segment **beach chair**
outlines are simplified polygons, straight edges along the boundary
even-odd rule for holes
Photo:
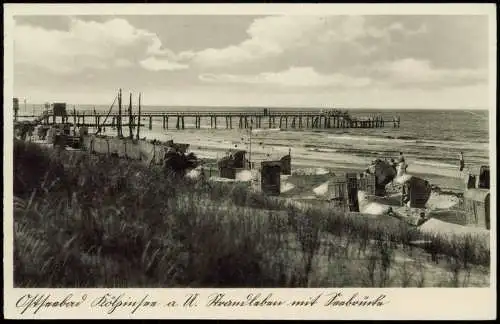
[[[478,227],[482,227],[490,230],[490,193],[489,189],[470,189],[464,192],[463,210],[465,210],[466,224]]]

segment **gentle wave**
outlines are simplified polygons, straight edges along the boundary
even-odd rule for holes
[[[345,135],[336,136],[332,135],[329,135],[328,138],[334,140],[358,141],[369,142],[371,141],[384,142],[388,143],[396,141],[406,143],[416,143],[416,140],[404,139],[394,138],[390,138],[390,136],[382,136],[384,137],[376,136],[367,136]]]

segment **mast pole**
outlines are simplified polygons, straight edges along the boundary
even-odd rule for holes
[[[139,93],[138,106],[138,117],[137,130],[136,139],[139,140],[140,129],[141,119],[141,93]]]
[[[129,102],[129,106],[128,110],[129,114],[129,138],[132,139],[133,139],[133,129],[132,122],[133,118],[132,113],[132,93],[130,93]]]
[[[123,136],[122,131],[121,119],[122,113],[122,90],[120,87],[118,97],[118,110],[117,127],[118,137],[122,137]]]
[[[252,169],[251,155],[252,151],[251,152],[252,138],[252,134],[253,118],[251,121],[249,132],[249,159],[250,169]]]

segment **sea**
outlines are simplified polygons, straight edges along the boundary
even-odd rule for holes
[[[194,118],[186,118],[185,130],[176,130],[175,118],[169,118],[168,129],[163,129],[161,117],[153,120],[153,127],[150,131],[147,126],[149,120],[143,119],[145,126],[140,129],[141,136],[150,139],[167,140],[172,139],[176,142],[189,143],[191,151],[202,157],[217,159],[230,149],[244,149],[251,152],[253,160],[257,161],[281,156],[290,152],[292,156],[292,165],[300,167],[323,168],[362,168],[375,158],[389,159],[398,157],[400,152],[404,153],[410,172],[456,177],[462,176],[458,171],[459,152],[463,152],[467,168],[490,164],[489,140],[490,135],[488,110],[437,110],[427,109],[399,110],[347,109],[352,117],[381,116],[390,121],[395,116],[400,116],[400,128],[393,128],[391,123],[384,128],[358,129],[320,129],[310,130],[268,128],[267,118],[262,120],[262,128],[249,130],[237,128],[238,122],[236,116],[232,121],[233,129],[225,129],[225,119],[218,120],[218,129],[211,129],[209,117],[202,121],[201,129],[194,129]],[[143,106],[141,111],[262,111],[263,108],[233,107],[181,107]],[[109,112],[110,105],[69,105],[68,109],[80,111],[90,111]],[[43,112],[42,105],[21,105],[19,115]],[[285,108],[269,108],[270,111],[291,110],[309,110],[309,108]],[[116,135],[116,130],[108,128],[104,131],[110,135]],[[137,114],[137,107],[133,107],[133,111]],[[124,127],[124,131],[127,135],[128,128]],[[116,105],[111,109],[117,110]]]

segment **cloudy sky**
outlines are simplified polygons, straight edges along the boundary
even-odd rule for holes
[[[287,16],[138,16],[16,16],[14,35],[14,95],[33,103],[49,101],[65,101],[75,104],[111,104],[119,86],[125,91],[142,92],[145,104],[185,105],[307,106],[336,105],[345,107],[408,108],[488,108],[488,79],[489,45],[487,16]]]

